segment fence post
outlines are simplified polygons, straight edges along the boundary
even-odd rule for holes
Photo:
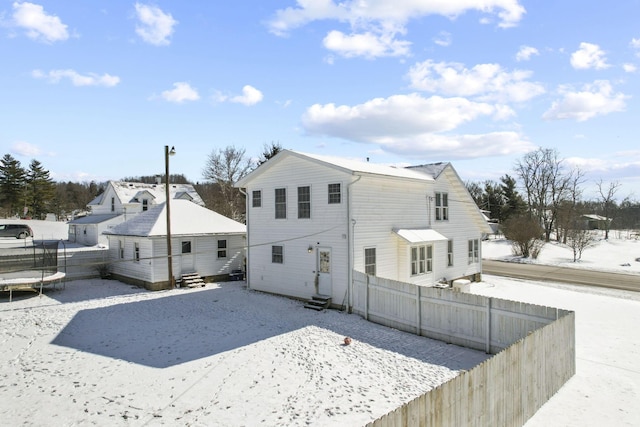
[[[369,275],[365,274],[366,278],[365,287],[365,301],[364,308],[365,320],[369,320]]]
[[[421,334],[421,286],[416,285],[416,333],[419,337]]]
[[[488,354],[492,353],[491,352],[491,306],[492,298],[487,298],[487,302],[486,323],[486,345],[485,352]]]

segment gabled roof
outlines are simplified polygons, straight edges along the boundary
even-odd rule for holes
[[[171,234],[177,236],[224,234],[245,234],[247,226],[187,200],[176,199],[171,201],[170,207],[171,223]],[[154,236],[166,236],[166,203],[157,205],[125,222],[117,225],[110,230],[104,232],[104,234],[114,235],[137,236],[149,237]]]
[[[287,157],[295,157],[306,160],[332,168],[350,174],[360,175],[364,174],[385,176],[424,181],[432,181],[433,177],[427,174],[401,167],[397,167],[366,162],[336,157],[305,153],[289,150],[282,150],[282,151],[247,175],[236,183],[236,187],[244,187],[249,182],[276,165]]]
[[[83,224],[98,224],[103,222],[108,221],[120,215],[114,214],[93,214],[77,218],[68,222],[68,224],[72,224],[76,225]]]
[[[118,181],[109,181],[108,185],[113,189],[121,203],[126,204],[140,202],[136,199],[146,193],[152,197],[157,204],[164,203],[166,199],[166,191],[165,184],[153,184]],[[172,199],[179,198],[183,198],[187,195],[192,198],[192,202],[201,206],[205,206],[204,202],[191,184],[170,184],[169,189]],[[106,190],[89,203],[89,205],[98,205],[102,203]]]
[[[425,165],[408,166],[407,169],[413,170],[424,173],[436,179],[450,164],[449,162],[436,162],[438,163],[424,164]]]

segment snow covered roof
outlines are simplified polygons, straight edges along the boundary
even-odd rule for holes
[[[82,217],[77,218],[68,222],[68,224],[98,224],[103,222],[108,221],[118,216],[117,214],[93,214]]]
[[[447,240],[449,239],[436,231],[432,229],[394,229],[393,231],[400,237],[410,243],[417,243],[439,241]]]
[[[436,179],[448,165],[449,167],[450,163],[448,162],[436,162],[438,163],[424,164],[425,165],[408,166],[407,169],[418,171],[426,174]]]
[[[287,156],[292,156],[313,161],[319,163],[353,174],[368,174],[386,176],[426,181],[433,181],[433,177],[427,174],[405,168],[367,162],[350,159],[306,153],[290,150],[282,150],[280,153],[239,181],[235,186],[242,187],[254,177],[260,174],[268,168],[273,166]]]
[[[247,226],[187,200],[177,199],[171,201],[170,207],[171,223],[171,234],[176,236],[183,235],[238,234],[245,234]],[[115,235],[140,236],[148,237],[155,236],[166,236],[166,203],[157,205],[125,222],[117,225],[110,230],[104,232],[104,234]]]
[[[134,203],[138,202],[140,197],[147,194],[154,199],[156,204],[164,203],[166,199],[166,193],[165,184],[152,184],[131,182],[119,181],[109,181],[109,184],[114,190],[121,203]],[[169,189],[172,199],[183,198],[191,198],[193,202],[201,206],[205,206],[204,202],[191,184],[170,184]],[[107,192],[105,191],[88,204],[95,205],[101,204],[103,195]]]

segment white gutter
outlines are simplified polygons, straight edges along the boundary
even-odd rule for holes
[[[250,237],[249,228],[249,211],[250,213],[249,204],[249,199],[247,193],[240,187],[238,187],[240,191],[245,197],[245,214],[246,236],[246,245],[245,249],[246,259],[246,263],[244,264],[245,270],[247,289],[251,289],[250,284],[249,267],[248,269],[249,263],[249,250],[250,246],[249,235]]]

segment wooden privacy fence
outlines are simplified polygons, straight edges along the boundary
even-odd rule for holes
[[[448,289],[430,288],[370,276],[354,271],[354,299],[353,310],[371,321],[413,333],[470,348],[482,350],[495,355],[476,367],[458,376],[369,424],[373,427],[400,426],[510,426],[523,425],[575,372],[575,314],[570,311],[452,291]]]

